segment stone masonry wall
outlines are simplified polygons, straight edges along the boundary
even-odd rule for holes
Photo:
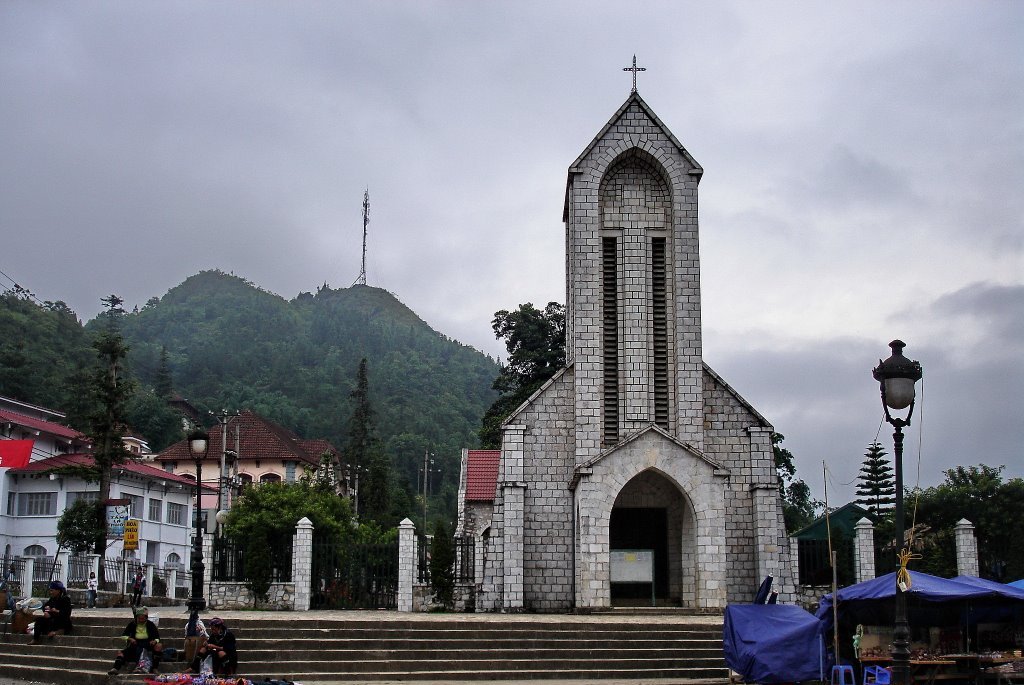
[[[566,372],[545,388],[526,409],[513,419],[527,427],[524,437],[523,481],[527,484],[524,493],[524,609],[532,611],[556,611],[569,609],[572,601],[573,509],[572,494],[568,487],[573,469],[572,373]]]
[[[765,574],[770,573],[775,576],[775,589],[781,589],[783,597],[794,590],[788,543],[782,518],[781,497],[777,489],[777,474],[770,442],[770,428],[737,399],[732,390],[711,373],[704,372],[705,453],[728,470],[730,475],[725,494],[729,602],[750,602]],[[769,527],[763,521],[760,537],[757,522],[758,516],[771,518]]]

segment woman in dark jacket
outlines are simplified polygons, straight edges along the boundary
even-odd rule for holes
[[[208,642],[198,650],[191,665],[192,673],[200,673],[202,661],[208,656],[212,656],[212,669],[214,675],[232,675],[236,673],[238,660],[235,636],[227,628],[223,620],[219,618],[213,618],[207,624],[209,635]]]
[[[108,675],[116,675],[126,661],[138,661],[142,654],[143,650],[149,650],[152,656],[152,662],[149,673],[156,673],[161,657],[161,646],[158,628],[148,617],[148,609],[140,606],[135,609],[135,619],[127,624],[121,635],[125,638],[125,647],[117,654],[112,668],[108,671]],[[140,666],[137,670],[142,670]]]
[[[50,599],[42,606],[43,616],[35,620],[32,644],[40,644],[42,635],[52,639],[57,634],[70,634],[72,630],[71,616],[72,606],[64,585],[59,581],[52,581],[49,585]]]

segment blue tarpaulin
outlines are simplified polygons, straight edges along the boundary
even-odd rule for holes
[[[1014,581],[1010,583],[1007,584],[1011,586],[1011,587],[1015,587],[1020,589],[1024,589],[1024,579],[1020,580]]]
[[[1007,586],[975,578],[946,579],[916,571],[910,571],[911,586],[907,594],[908,606],[911,611],[927,611],[929,607],[934,607],[933,611],[948,604],[955,609],[956,602],[969,602],[974,609],[975,618],[1016,604],[1015,600],[1024,600],[1016,591]],[[841,589],[838,593],[841,623],[844,615],[848,623],[869,623],[882,612],[888,615],[896,590],[896,572]],[[832,631],[832,614],[833,594],[822,597],[816,616],[821,619],[827,632]]]
[[[809,680],[823,680],[825,672],[825,652],[822,622],[800,607],[789,605],[756,605],[731,605],[726,608],[724,623],[724,649],[726,662],[731,669],[741,675],[744,681],[764,684],[791,683]]]

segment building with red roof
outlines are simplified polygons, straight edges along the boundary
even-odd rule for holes
[[[218,491],[220,483],[225,483],[220,503],[216,496],[203,501],[203,508],[217,510],[229,507],[231,495],[247,485],[271,482],[294,482],[307,473],[316,472],[326,454],[331,474],[341,495],[354,496],[355,484],[347,480],[339,452],[329,441],[322,439],[304,439],[276,423],[249,410],[244,410],[235,415],[222,416],[220,422],[208,429],[209,449],[203,468],[203,482]],[[170,446],[155,456],[155,460],[166,472],[188,476],[194,473],[194,463],[189,452],[187,439]],[[224,460],[224,475],[219,474],[222,452],[228,454]]]
[[[56,540],[57,522],[61,514],[78,500],[97,500],[100,486],[74,473],[73,468],[93,466],[95,459],[88,453],[89,441],[83,434],[59,422],[66,417],[63,413],[0,396],[0,500],[4,508],[0,510],[0,541],[6,558],[26,557],[52,559],[58,552]],[[188,559],[193,516],[195,479],[166,472],[150,462],[130,459],[112,469],[110,498],[127,502],[130,517],[139,519],[139,548],[125,554],[160,568],[182,568]],[[122,539],[112,539],[106,551],[107,557],[119,557],[124,553]],[[132,446],[146,444],[140,436],[126,439],[126,452],[140,455]],[[63,572],[67,573],[68,565],[62,564]]]
[[[485,535],[490,525],[497,485],[501,456],[501,450],[476,450],[462,449],[459,491],[458,495],[459,507],[456,534],[479,536]]]

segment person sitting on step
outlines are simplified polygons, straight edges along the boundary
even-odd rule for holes
[[[68,634],[72,632],[72,625],[71,621],[72,605],[63,582],[54,580],[49,585],[50,598],[42,607],[43,615],[35,620],[32,644],[40,644],[44,635],[50,639],[59,634]]]
[[[135,619],[128,623],[121,635],[125,638],[125,647],[118,652],[112,668],[108,671],[108,675],[116,675],[125,662],[132,661],[139,662],[144,650],[148,650],[151,654],[152,662],[148,672],[155,673],[160,662],[162,646],[157,626],[149,619],[147,607],[140,606],[135,609]],[[137,671],[146,669],[137,666]]]
[[[191,665],[191,673],[201,673],[201,664],[208,656],[212,656],[212,671],[214,675],[232,675],[236,673],[238,660],[235,636],[227,628],[223,620],[219,618],[212,618],[206,626],[209,634],[206,644],[198,649]]]

